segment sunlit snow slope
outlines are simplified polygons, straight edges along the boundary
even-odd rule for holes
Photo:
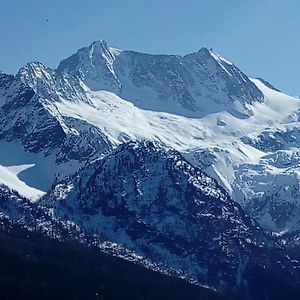
[[[62,61],[57,70],[52,70],[39,63],[30,63],[20,70],[16,78],[37,95],[44,114],[50,115],[53,126],[45,129],[47,136],[59,136],[55,141],[51,140],[45,146],[32,150],[43,155],[52,147],[50,153],[53,173],[50,182],[61,167],[61,163],[72,164],[72,171],[85,164],[86,160],[97,158],[106,151],[126,141],[147,139],[161,142],[165,146],[179,150],[191,162],[218,180],[243,207],[267,229],[279,232],[300,228],[300,209],[299,174],[300,154],[299,147],[300,129],[299,116],[300,102],[298,98],[288,96],[272,88],[266,82],[248,77],[233,64],[210,50],[204,48],[197,52],[185,56],[169,55],[153,55],[128,51],[123,51],[109,47],[104,41],[98,41]],[[21,140],[23,145],[29,145],[26,150],[31,151],[32,135],[27,133],[25,141],[21,135],[13,135],[12,140]],[[47,186],[30,182],[29,186],[43,191],[47,191]],[[20,163],[46,166],[45,162],[32,160]],[[26,106],[26,114],[31,116],[30,109],[35,112],[35,103],[31,108]],[[35,132],[40,129],[38,124],[34,129],[28,126],[28,132]],[[38,123],[38,114],[33,113]],[[14,113],[11,121],[16,119]]]
[[[174,148],[184,153],[187,158],[195,164],[205,168],[207,173],[219,180],[235,199],[245,207],[259,205],[260,200],[273,189],[276,181],[280,181],[275,186],[284,185],[297,184],[299,171],[297,165],[287,165],[283,162],[278,165],[274,165],[274,159],[283,154],[290,163],[289,157],[299,152],[296,147],[272,152],[262,149],[254,144],[260,133],[266,130],[271,133],[280,130],[284,132],[299,125],[297,112],[300,107],[299,100],[268,88],[258,80],[252,80],[264,94],[266,100],[262,103],[256,103],[250,107],[254,114],[248,118],[239,118],[225,111],[207,115],[201,118],[191,118],[169,113],[142,109],[110,92],[104,91],[92,91],[86,86],[86,93],[91,103],[63,101],[56,104],[62,115],[81,119],[100,128],[113,144],[144,138],[162,142],[169,147]],[[270,210],[262,213],[258,210],[258,218],[266,227],[275,228],[281,228],[276,215],[272,216]],[[284,193],[276,205],[286,205],[290,200],[297,205],[297,199],[287,199]]]

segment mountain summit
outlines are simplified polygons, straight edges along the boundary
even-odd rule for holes
[[[246,105],[258,101],[263,101],[263,96],[259,89],[252,83],[246,75],[231,63],[208,49],[204,48],[195,53],[184,56],[172,55],[155,55],[140,53],[132,51],[122,51],[108,46],[105,41],[96,41],[89,46],[81,49],[68,58],[62,61],[56,70],[47,69],[35,63],[20,69],[19,78],[41,93],[45,86],[49,86],[49,93],[54,91],[62,93],[64,97],[69,97],[72,90],[76,97],[84,98],[84,85],[93,91],[107,90],[114,93],[124,99],[131,101],[138,107],[155,111],[176,112],[188,116],[204,116],[210,113],[226,110],[238,116],[246,116],[251,115],[251,109]],[[36,81],[35,77],[39,78],[39,87]]]
[[[0,74],[0,220],[20,224],[23,230],[37,231],[59,240],[69,239],[139,264],[156,271],[183,278],[195,284],[205,285],[239,299],[258,300],[292,298],[299,294],[299,258],[300,204],[299,200],[300,164],[300,100],[282,93],[263,79],[251,79],[232,63],[206,47],[187,55],[155,55],[113,48],[103,41],[97,41],[63,60],[55,70],[35,61],[22,67],[16,76]]]
[[[12,177],[12,186],[25,195],[35,190],[34,200],[50,188],[53,182],[73,173],[90,161],[105,155],[124,142],[142,140],[155,141],[181,152],[193,165],[201,168],[218,181],[238,203],[266,229],[277,232],[298,230],[300,222],[296,212],[300,206],[297,200],[298,166],[298,147],[300,99],[288,96],[273,88],[265,80],[251,79],[232,63],[207,48],[202,48],[197,52],[183,56],[175,55],[154,55],[113,48],[103,41],[97,41],[81,49],[61,62],[55,71],[37,62],[30,63],[21,68],[16,76],[1,74],[0,83],[1,94],[0,133],[3,153],[17,148],[20,159],[4,159],[0,162]],[[29,166],[19,171],[9,167],[19,164]],[[38,181],[33,179],[41,170],[45,176],[40,176]],[[6,174],[1,182],[9,183]],[[44,170],[50,170],[46,175]]]

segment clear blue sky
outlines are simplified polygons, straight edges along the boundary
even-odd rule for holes
[[[211,48],[234,63],[250,76],[263,77],[279,88],[291,94],[300,95],[300,35],[299,30],[300,0],[152,0],[1,0],[0,21],[0,69],[5,72],[14,73],[26,62],[38,60],[51,67],[56,67],[60,61],[81,47],[88,45],[95,40],[104,39],[111,45],[120,48],[153,53],[184,54],[194,52],[204,46]]]

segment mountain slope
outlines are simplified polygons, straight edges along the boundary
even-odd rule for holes
[[[11,187],[30,199],[35,200],[48,190],[56,178],[64,177],[75,171],[90,158],[109,151],[110,147],[106,139],[98,129],[84,121],[63,117],[56,108],[55,102],[36,93],[32,88],[25,85],[13,75],[0,74],[0,118],[1,122],[0,129],[1,148],[0,169],[0,182]],[[80,131],[75,129],[80,127]]]
[[[49,98],[55,101],[67,100],[77,103],[81,101],[94,106],[91,92],[107,91],[133,104],[140,109],[161,112],[171,113],[188,117],[201,117],[218,112],[225,111],[242,118],[252,115],[250,104],[263,101],[263,94],[245,74],[230,62],[210,50],[203,48],[197,52],[183,57],[174,55],[154,55],[128,51],[123,51],[110,47],[103,41],[98,41],[85,48],[80,49],[77,53],[62,61],[56,70],[52,70],[36,62],[25,65],[18,73],[16,77],[24,84],[28,86],[44,98]]]
[[[195,53],[184,56],[170,55],[154,55],[120,50],[110,47],[104,41],[97,41],[64,60],[55,71],[36,62],[25,65],[15,77],[7,76],[1,85],[6,90],[0,101],[3,105],[0,110],[1,120],[0,137],[5,140],[21,142],[23,149],[52,157],[46,166],[41,164],[42,159],[24,162],[20,165],[34,164],[36,169],[45,169],[50,163],[52,175],[42,185],[27,179],[35,169],[27,169],[22,174],[23,181],[29,188],[24,195],[28,195],[32,188],[37,189],[35,200],[48,189],[56,177],[63,178],[68,168],[72,174],[90,160],[109,152],[123,142],[146,139],[160,142],[179,151],[194,165],[202,168],[222,185],[238,203],[266,229],[277,233],[298,230],[300,225],[298,214],[300,207],[297,191],[299,170],[297,157],[300,99],[284,95],[263,80],[251,79],[230,62],[211,51],[204,48]],[[24,100],[24,95],[20,94],[20,85],[22,90],[34,95],[32,100]],[[9,167],[4,160],[2,166]]]
[[[60,240],[73,240],[89,246],[97,246],[101,251],[142,265],[154,270],[218,288],[234,297],[253,299],[265,299],[266,292],[273,299],[281,299],[282,295],[294,295],[298,293],[297,287],[300,279],[298,272],[299,263],[286,255],[283,249],[267,236],[243,213],[242,209],[231,200],[226,192],[212,179],[193,167],[176,151],[163,149],[148,142],[132,143],[121,146],[109,156],[91,163],[67,181],[58,183],[49,194],[35,204],[1,186],[0,208],[1,214],[31,230],[37,231]],[[260,285],[261,275],[267,284]]]
[[[71,221],[67,218],[56,218],[53,214],[52,210],[44,206],[40,206],[37,202],[33,203],[21,196],[16,192],[4,186],[0,186],[0,217],[6,219],[13,224],[20,225],[27,230],[34,232],[37,232],[45,236],[57,240],[61,242],[66,241],[70,241],[81,244],[88,247],[98,248],[99,252],[107,254],[114,257],[118,257],[157,272],[167,275],[184,279],[189,282],[191,280],[180,270],[162,263],[155,263],[142,256],[138,255],[133,251],[118,243],[109,241],[106,237],[100,236],[88,231],[80,225],[77,224]]]
[[[60,241],[70,241],[98,248],[101,252],[130,261],[152,270],[182,278],[193,283],[207,286],[239,299],[259,300],[288,298],[295,299],[299,293],[300,279],[298,250],[300,219],[299,184],[300,164],[299,143],[299,99],[283,94],[265,80],[249,78],[233,64],[207,48],[185,56],[171,55],[154,55],[110,48],[104,41],[97,41],[62,61],[55,71],[38,62],[28,63],[14,76],[0,73],[0,215],[13,223],[22,225],[21,232],[27,230],[42,233],[37,239],[48,244],[47,235]],[[73,245],[59,244],[67,249]]]
[[[96,248],[86,248],[70,241],[60,242],[46,237],[40,233],[29,231],[21,226],[10,223],[6,218],[0,218],[0,279],[1,299],[6,300],[21,299],[25,300],[46,299],[68,300],[75,299],[81,300],[92,299],[119,299],[162,299],[217,300],[226,299],[213,291],[189,284],[185,281],[148,270],[137,265],[100,253]]]
[[[111,241],[119,243],[156,263],[162,263],[182,271],[189,278],[199,283],[227,293],[251,296],[247,285],[257,285],[253,272],[263,272],[267,278],[272,278],[272,271],[276,271],[278,277],[275,281],[285,277],[287,268],[296,281],[299,275],[295,266],[285,258],[283,253],[273,240],[265,235],[249,218],[245,216],[242,210],[215,181],[199,170],[193,167],[176,151],[163,149],[159,146],[148,142],[136,143],[132,142],[121,146],[110,155],[94,162],[84,168],[68,181],[61,182],[47,195],[39,201],[39,205],[48,208],[55,218],[69,220],[91,232]],[[253,299],[263,299],[261,289]],[[294,289],[290,287],[286,291]]]

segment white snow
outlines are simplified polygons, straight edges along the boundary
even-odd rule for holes
[[[162,112],[139,108],[132,103],[121,98],[112,93],[105,91],[91,91],[86,87],[87,94],[92,105],[82,102],[72,102],[64,100],[57,103],[57,107],[62,115],[81,119],[100,128],[115,145],[128,140],[137,140],[143,138],[159,141],[182,152],[191,152],[191,149],[200,148],[212,148],[219,160],[215,166],[215,172],[219,174],[218,177],[222,177],[225,186],[229,186],[233,179],[232,167],[243,162],[252,163],[257,163],[264,153],[252,147],[239,142],[238,138],[262,131],[266,126],[277,120],[276,124],[285,124],[291,113],[300,108],[300,103],[298,99],[279,93],[268,88],[256,80],[253,80],[266,96],[265,103],[255,103],[252,108],[254,113],[250,118],[242,119],[233,116],[226,111],[208,115],[202,118],[192,118],[177,114]],[[225,126],[218,126],[220,119]],[[282,105],[281,101],[287,103]]]
[[[128,68],[126,51],[106,47],[104,43],[98,43],[90,48],[92,58],[83,57],[81,63],[89,76],[79,81],[80,89],[79,93],[72,89],[72,81],[66,81],[69,85],[66,94],[71,90],[75,94],[67,98],[63,93],[55,92],[60,98],[49,111],[60,118],[67,117],[83,120],[99,128],[113,145],[132,140],[148,139],[161,142],[167,146],[178,150],[195,165],[202,166],[206,159],[213,159],[212,164],[207,164],[205,171],[220,182],[238,202],[245,206],[245,200],[258,197],[264,192],[272,189],[274,179],[280,177],[286,183],[287,178],[294,178],[299,172],[297,165],[291,168],[275,166],[274,160],[288,162],[296,157],[295,150],[285,148],[284,153],[266,153],[242,142],[242,138],[248,137],[255,140],[262,131],[286,130],[295,127],[300,128],[299,116],[300,102],[298,98],[292,97],[269,88],[258,79],[250,79],[264,93],[264,101],[253,103],[227,99],[223,92],[224,82],[219,78],[215,84],[219,88],[210,93],[210,87],[195,84],[195,97],[198,110],[194,111],[183,108],[179,102],[174,100],[170,94],[162,95],[151,87],[134,85]],[[13,149],[6,150],[7,146],[0,145],[0,164],[2,168],[1,182],[28,196],[34,188],[34,199],[49,188],[57,172],[67,175],[78,168],[81,164],[74,162],[57,166],[53,156],[46,157],[25,153],[20,145],[9,143]],[[108,69],[116,80],[116,89],[121,88],[120,96],[106,90],[107,84],[101,76],[101,68],[93,70],[92,65],[101,66],[102,61],[94,47],[98,47]],[[227,74],[232,75],[233,64],[211,51],[211,55]],[[112,64],[117,55],[123,71],[116,78]],[[196,157],[202,150],[206,150],[210,157]],[[264,223],[273,223],[268,216],[264,216]],[[48,82],[51,78],[43,74],[35,74],[35,77],[45,76]],[[76,128],[66,129],[76,133]],[[10,153],[11,157],[6,157],[5,153]],[[215,100],[225,98],[224,102]],[[16,162],[13,157],[20,157]],[[244,80],[243,74],[239,80]],[[17,156],[13,151],[18,150]]]
[[[55,157],[50,155],[45,157],[41,154],[35,154],[24,151],[23,147],[17,142],[8,142],[0,141],[0,184],[6,185],[11,189],[16,191],[21,195],[33,201],[35,201],[45,194],[51,186],[56,176],[62,178],[67,175],[73,173],[79,166],[78,162],[73,161],[59,165],[55,164]]]
[[[14,190],[19,192],[19,194],[33,201],[38,199],[39,198],[45,194],[43,192],[39,190],[29,186],[24,182],[18,178],[19,173],[34,166],[35,165],[28,164],[30,165],[22,165],[6,167],[2,165],[0,165],[0,184],[5,185]]]
[[[214,51],[209,51],[212,56],[218,63],[225,72],[231,77],[232,77],[232,75],[226,68],[226,64],[231,66],[233,64],[219,55],[213,52]],[[225,66],[224,64],[225,62]]]
[[[84,120],[93,125],[100,128],[114,145],[130,140],[148,139],[161,142],[167,146],[181,151],[195,166],[200,163],[193,158],[193,153],[199,149],[210,149],[217,159],[206,171],[210,175],[218,180],[230,193],[233,197],[243,205],[244,203],[245,195],[253,197],[269,189],[275,174],[280,174],[283,170],[270,166],[264,167],[265,161],[264,157],[268,154],[241,142],[240,138],[247,136],[256,136],[265,129],[289,128],[289,126],[300,126],[294,115],[300,108],[300,100],[268,88],[258,80],[251,79],[263,93],[265,98],[262,103],[256,102],[250,108],[254,114],[248,118],[239,118],[232,115],[226,110],[201,117],[187,116],[183,108],[177,107],[175,112],[174,107],[170,108],[170,112],[166,112],[167,106],[163,107],[164,112],[160,111],[162,104],[155,99],[150,103],[153,109],[149,109],[146,103],[125,100],[113,93],[105,91],[92,91],[85,85],[85,89],[90,103],[63,101],[57,103],[58,110],[63,116],[72,117]],[[241,184],[245,175],[258,179],[258,183],[251,179],[246,185]],[[264,224],[270,222],[269,217],[265,216]],[[126,98],[130,100],[130,91],[126,92]],[[145,98],[151,98],[150,91]],[[140,101],[144,101],[141,94]],[[158,103],[156,109],[154,103]]]
[[[209,51],[210,53],[214,58],[216,60],[220,62],[223,62],[229,65],[233,65],[232,62],[229,61],[223,57],[216,53],[211,50]]]

